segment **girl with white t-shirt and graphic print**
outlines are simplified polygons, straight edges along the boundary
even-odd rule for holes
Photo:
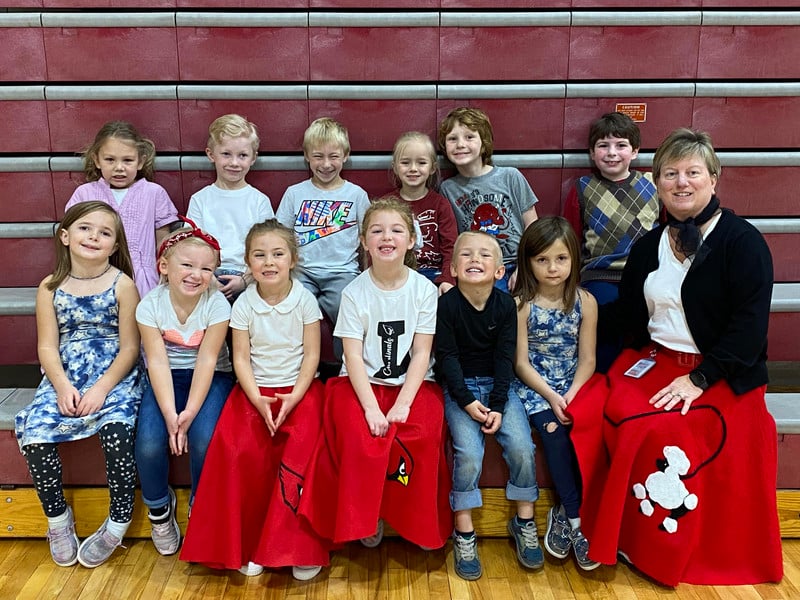
[[[174,491],[168,486],[169,454],[180,455],[189,452],[191,477],[190,507],[199,481],[207,449],[218,418],[233,383],[228,351],[224,343],[230,317],[230,305],[221,291],[208,287],[220,260],[218,241],[185,218],[192,228],[178,231],[164,241],[159,251],[158,266],[162,282],[145,296],[137,307],[136,314],[147,364],[150,385],[146,386],[139,413],[135,445],[135,454],[144,503],[148,506],[152,540],[161,555],[173,555],[180,546],[180,531],[175,514],[176,501]]]
[[[327,381],[323,435],[318,441],[306,478],[300,510],[319,534],[337,543],[360,539],[367,548],[379,545],[386,520],[401,537],[426,548],[443,547],[453,526],[448,497],[450,482],[443,449],[444,424],[442,391],[432,378],[431,356],[437,304],[437,289],[431,282],[411,268],[415,238],[412,213],[406,205],[392,198],[373,202],[362,222],[361,243],[371,259],[371,266],[344,289],[335,335],[343,340],[344,360],[341,376]]]

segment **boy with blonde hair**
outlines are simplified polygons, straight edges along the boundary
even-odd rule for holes
[[[221,265],[215,272],[221,290],[231,303],[247,286],[246,272],[247,268],[244,258],[244,239],[252,226],[275,215],[269,198],[246,182],[246,176],[257,158],[259,139],[256,126],[240,115],[226,114],[213,121],[209,127],[206,155],[216,168],[216,181],[197,192],[190,199],[187,215],[198,227],[214,236],[219,242],[221,249]]]
[[[310,179],[288,187],[278,207],[276,216],[279,222],[295,231],[298,241],[300,260],[294,275],[317,297],[321,309],[334,325],[337,319],[342,289],[359,274],[358,254],[360,226],[365,212],[370,203],[366,192],[360,187],[342,178],[341,171],[350,154],[348,130],[334,119],[324,117],[313,121],[304,134],[303,146],[304,156],[311,172]],[[335,346],[336,355],[341,355],[340,346]]]
[[[436,333],[436,363],[444,388],[446,418],[453,442],[454,456],[450,503],[455,515],[453,538],[455,572],[466,580],[478,579],[482,573],[472,515],[473,510],[483,504],[478,484],[483,464],[485,435],[493,435],[502,447],[510,476],[506,488],[506,497],[516,503],[516,515],[508,522],[508,529],[514,539],[518,561],[527,568],[541,568],[544,561],[534,520],[534,503],[539,496],[530,426],[523,404],[518,398],[508,394],[512,379],[517,337],[516,305],[511,296],[496,287],[495,282],[503,277],[505,269],[499,244],[494,237],[484,232],[471,231],[460,234],[456,241],[450,270],[458,285],[439,297]]]

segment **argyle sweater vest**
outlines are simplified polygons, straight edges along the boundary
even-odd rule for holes
[[[584,242],[582,250],[582,281],[602,279],[618,281],[633,243],[657,225],[661,207],[651,174],[632,171],[624,181],[614,182],[592,175],[582,177],[576,182],[581,216],[584,230]]]

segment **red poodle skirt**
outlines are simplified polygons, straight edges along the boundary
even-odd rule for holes
[[[213,568],[237,569],[251,561],[269,567],[329,564],[329,548],[297,514],[305,476],[321,427],[324,385],[316,379],[303,398],[292,411],[273,437],[262,418],[238,384],[233,389],[220,416],[208,450],[180,557],[182,560],[200,563]],[[260,388],[262,396],[291,392],[292,387]],[[277,416],[281,402],[272,404],[273,416]]]
[[[697,584],[749,584],[781,580],[783,570],[776,498],[777,438],[774,420],[765,408],[764,386],[738,396],[721,380],[696,399],[687,415],[653,408],[647,401],[659,390],[690,369],[679,366],[675,358],[659,353],[656,366],[639,380],[627,377],[622,373],[649,352],[626,350],[615,362],[606,377],[596,374],[582,389],[569,408],[574,421],[572,436],[583,479],[582,528],[590,543],[590,558],[606,564],[616,563],[618,550],[624,552],[636,568],[658,581],[673,587],[681,582]]]
[[[391,424],[386,437],[374,437],[370,434],[361,405],[348,377],[337,377],[327,381],[324,432],[318,441],[307,478],[300,510],[318,534],[338,544],[374,535],[379,517],[384,519],[400,536],[420,546],[438,548],[444,545],[452,530],[452,515],[449,505],[450,476],[444,453],[443,391],[435,383],[424,381],[415,397],[406,423]],[[392,407],[401,388],[397,386],[371,385],[383,414]]]

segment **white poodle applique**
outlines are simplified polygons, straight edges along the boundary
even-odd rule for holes
[[[634,495],[640,502],[639,508],[644,515],[649,517],[653,515],[655,510],[654,503],[671,512],[662,522],[660,527],[669,533],[675,533],[678,528],[678,519],[689,511],[695,509],[698,504],[698,497],[688,491],[680,477],[688,473],[691,464],[685,453],[679,446],[665,446],[663,452],[665,459],[658,459],[657,464],[658,470],[650,474],[643,485],[639,483],[634,484],[632,490]]]

